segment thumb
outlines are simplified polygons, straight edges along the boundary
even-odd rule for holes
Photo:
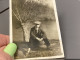
[[[4,52],[8,54],[13,57],[15,53],[17,48],[16,44],[12,43],[9,44],[5,47]]]

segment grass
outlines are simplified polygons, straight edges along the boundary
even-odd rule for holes
[[[36,49],[32,50],[28,53],[27,54],[28,48],[28,44],[25,42],[21,43],[23,42],[18,43],[20,42],[16,43],[18,46],[18,50],[15,55],[16,60],[17,59],[24,58],[29,58],[40,57],[44,57],[55,56],[63,54],[61,52],[60,45],[58,40],[49,40],[51,44],[50,49],[51,50],[47,49],[46,50],[46,46],[44,44],[43,47],[39,48],[34,48]]]

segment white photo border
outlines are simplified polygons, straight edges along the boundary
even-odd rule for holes
[[[29,60],[34,59],[50,59],[55,58],[53,59],[60,58],[64,58],[64,51],[62,41],[60,29],[59,21],[57,11],[56,4],[56,0],[53,0],[53,4],[54,10],[56,21],[58,32],[59,39],[61,51],[62,55],[55,56],[45,57],[41,57],[33,58],[29,58],[17,59],[15,60],[28,60],[31,59]],[[10,32],[9,30],[10,39],[10,43],[14,42],[13,41],[12,26],[12,0],[9,0],[9,8],[10,6],[9,10],[10,8],[9,12],[10,16],[9,14],[10,19],[9,17],[10,23],[9,25],[10,29],[9,27]]]

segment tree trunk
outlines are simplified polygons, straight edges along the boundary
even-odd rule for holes
[[[22,25],[23,37],[23,41],[25,42],[29,42],[29,31],[28,30],[29,24],[23,23]]]

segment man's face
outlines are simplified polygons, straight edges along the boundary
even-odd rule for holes
[[[40,26],[40,24],[38,24],[37,23],[36,28],[39,28]]]

